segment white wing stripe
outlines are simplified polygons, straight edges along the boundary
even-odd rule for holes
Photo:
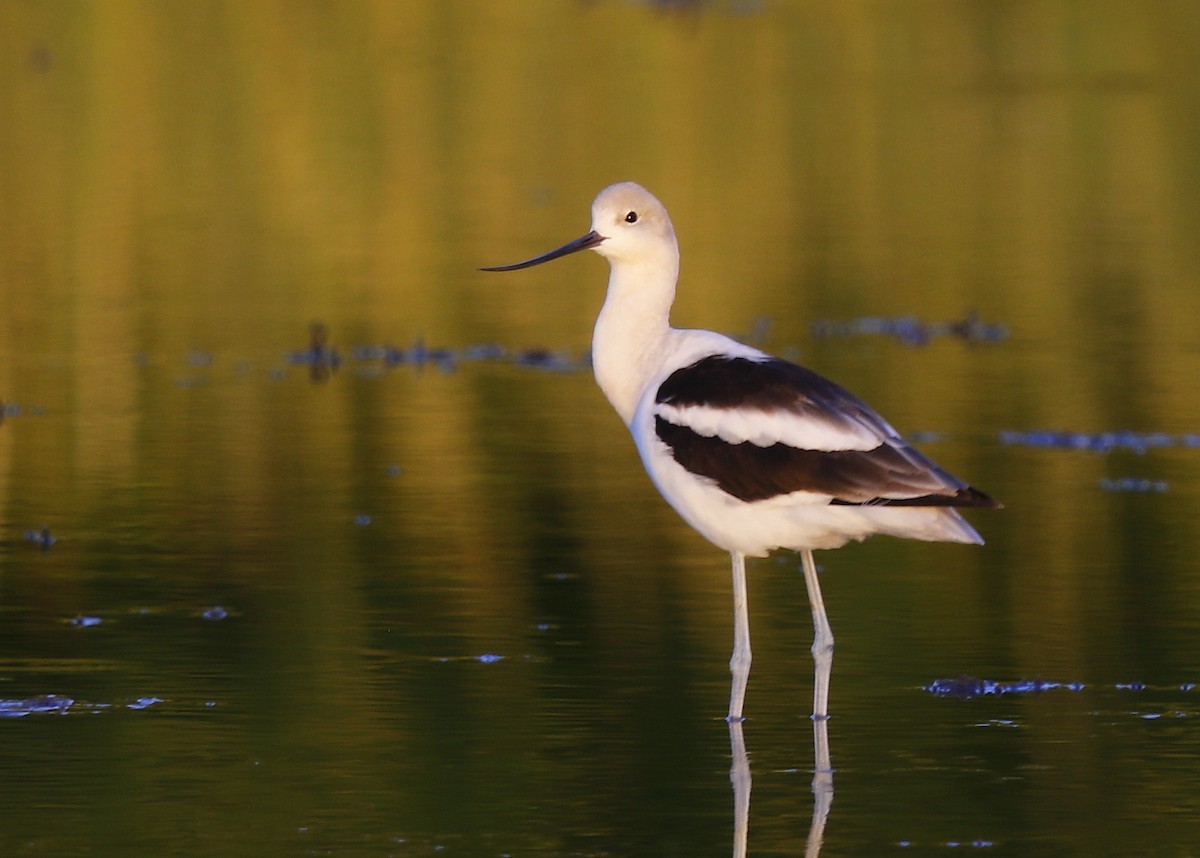
[[[757,446],[766,447],[779,443],[801,450],[832,451],[868,451],[879,447],[883,439],[866,425],[845,420],[836,422],[815,419],[784,410],[768,411],[753,409],[724,408],[702,405],[677,406],[667,403],[658,403],[654,412],[674,425],[685,427],[704,437],[715,437],[732,444],[750,442]]]

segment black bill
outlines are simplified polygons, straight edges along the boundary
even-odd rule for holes
[[[523,269],[537,265],[580,251],[594,248],[604,241],[605,237],[592,230],[587,234],[558,248],[536,257],[517,263],[500,266],[484,267],[478,270],[487,271],[507,271]]]

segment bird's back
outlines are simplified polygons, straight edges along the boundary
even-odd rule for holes
[[[857,397],[816,373],[708,331],[677,330],[664,353],[670,355],[645,389],[630,427],[647,470],[664,496],[687,522],[721,548],[759,556],[779,547],[798,549],[831,548],[878,533],[934,541],[981,543],[982,539],[953,508],[964,506],[998,506],[994,501],[946,472],[905,442],[882,417]]]

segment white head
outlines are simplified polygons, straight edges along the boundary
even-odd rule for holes
[[[622,182],[610,186],[601,191],[592,204],[592,225],[589,233],[554,250],[525,261],[509,265],[483,268],[488,271],[516,270],[544,263],[584,249],[592,249],[615,265],[621,263],[648,263],[665,267],[672,272],[677,271],[678,251],[673,227],[665,207],[643,187],[633,182]]]
[[[622,419],[630,426],[644,387],[661,366],[662,342],[670,332],[669,315],[678,273],[679,255],[673,227],[664,205],[638,184],[627,182],[607,186],[593,201],[591,231],[566,245],[521,263],[482,269],[500,271],[528,268],[588,248],[609,259],[610,275],[606,299],[593,331],[592,361],[597,382]]]
[[[592,203],[592,232],[604,238],[595,248],[596,252],[614,262],[621,261],[635,262],[660,256],[665,252],[675,252],[676,242],[674,230],[666,209],[649,191],[634,182],[623,182],[606,187]]]

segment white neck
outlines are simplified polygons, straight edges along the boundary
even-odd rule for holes
[[[612,259],[607,295],[593,330],[592,359],[596,381],[611,404],[627,425],[631,423],[641,395],[646,386],[662,367],[670,332],[669,313],[675,294],[675,286],[678,273],[678,253],[674,247],[666,258],[645,260],[635,263]]]

